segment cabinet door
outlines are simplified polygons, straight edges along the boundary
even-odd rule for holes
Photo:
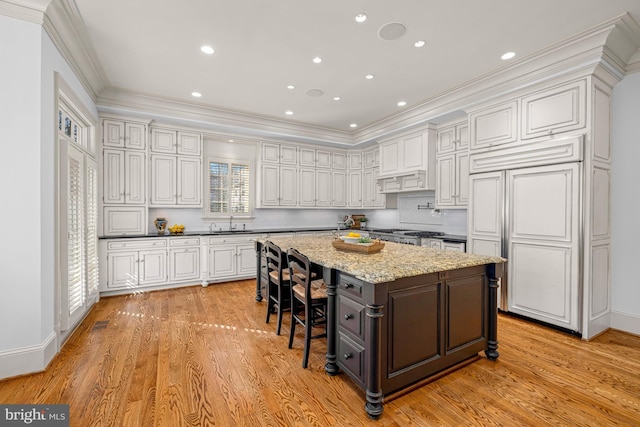
[[[443,154],[450,153],[456,150],[456,126],[450,126],[438,130],[436,139],[437,143],[437,155]]]
[[[586,81],[582,80],[527,96],[522,99],[522,139],[526,139],[584,128],[586,123]]]
[[[103,232],[105,236],[126,235],[141,235],[147,232],[146,214],[147,208],[144,206],[106,206],[103,210]]]
[[[279,166],[275,165],[268,165],[266,164],[261,166],[261,206],[279,206]]]
[[[370,168],[378,166],[379,152],[378,148],[370,150],[364,152],[364,158],[363,162],[365,168]]]
[[[442,240],[438,239],[430,239],[429,242],[429,247],[433,248],[434,249],[443,249],[443,244]]]
[[[183,157],[177,157],[177,205],[201,205],[202,196],[201,191],[202,172],[201,161],[199,158]]]
[[[125,123],[121,121],[111,120],[103,120],[103,146],[108,147],[115,147],[120,148],[124,147],[125,141]]]
[[[162,250],[160,251],[157,250],[153,251],[139,251],[139,284],[143,285],[167,282],[167,274],[166,263],[167,255],[166,251]]]
[[[299,162],[298,160],[300,166],[315,167],[316,165],[316,149],[305,148],[301,147],[298,152],[299,156]]]
[[[362,167],[362,154],[360,153],[349,153],[348,157],[349,161],[349,169],[355,170],[356,169],[361,169]]]
[[[489,172],[487,173],[475,174],[470,177],[470,194],[468,210],[469,231],[468,252],[479,255],[502,256],[503,219],[504,207],[504,172]]]
[[[443,250],[459,252],[465,252],[465,245],[464,243],[444,242],[442,244],[442,248]]]
[[[337,207],[345,207],[347,204],[347,175],[345,171],[332,170],[332,206]]]
[[[347,156],[345,152],[332,152],[332,165],[333,169],[338,169],[342,170],[347,168]]]
[[[469,128],[467,123],[456,126],[456,132],[457,136],[456,139],[456,150],[465,150],[469,148],[470,137],[469,132]]]
[[[171,130],[159,129],[151,129],[151,151],[159,153],[176,154],[176,132]]]
[[[236,245],[222,245],[220,246],[211,246],[209,252],[209,279],[215,279],[236,275],[237,268],[236,253]],[[254,269],[255,267],[255,251],[254,253]]]
[[[375,203],[375,188],[374,169],[365,169],[363,173],[363,198],[362,205],[365,207],[373,207]]]
[[[107,260],[108,267],[107,278],[107,288],[132,288],[138,285],[138,252],[123,252],[121,253],[107,253]]]
[[[146,156],[144,152],[134,151],[127,151],[125,154],[125,203],[134,204],[142,204],[146,203]]]
[[[395,142],[386,143],[380,146],[380,174],[383,175],[392,174],[398,171],[400,167],[400,146],[399,141],[393,141]]]
[[[284,145],[280,145],[280,163],[288,165],[297,165],[297,147],[295,146]]]
[[[253,243],[249,244],[239,245],[236,247],[237,263],[237,275],[242,277],[251,276],[255,276],[256,272],[256,253],[255,248]]]
[[[176,179],[176,156],[151,155],[151,205],[176,205],[176,192],[177,188]]]
[[[491,107],[487,109],[471,113],[469,117],[470,128],[470,146],[471,150],[483,148],[514,142],[518,139],[518,102],[515,100],[506,103]]]
[[[281,206],[295,206],[297,203],[297,196],[296,192],[297,186],[297,172],[295,167],[280,166],[280,176],[279,181],[280,185],[279,189],[280,199],[279,201]]]
[[[132,123],[125,123],[125,147],[129,149],[146,150],[146,139],[147,129],[146,125],[142,124]]]
[[[436,205],[439,207],[447,207],[455,205],[456,168],[456,162],[455,164],[456,155],[453,153],[449,154],[438,156],[436,162],[436,175],[437,179],[436,198]]]
[[[362,207],[362,171],[349,171],[348,178],[348,187],[349,207]]]
[[[423,134],[419,134],[402,139],[402,144],[403,148],[401,149],[402,159],[401,168],[406,170],[421,169],[426,168],[427,165],[423,161],[428,153],[425,152],[427,146],[423,140]]]
[[[117,150],[105,149],[103,152],[103,202],[106,204],[123,204],[125,201],[125,150]]]
[[[326,207],[331,206],[331,172],[332,171],[328,170],[319,169],[315,171],[316,177],[315,182],[315,205],[317,206]]]
[[[280,148],[278,144],[267,143],[263,143],[261,151],[263,156],[261,158],[263,162],[276,163],[280,163]]]
[[[177,154],[182,155],[187,155],[200,156],[201,152],[201,135],[198,133],[179,131],[177,134]]]
[[[299,206],[307,206],[307,207],[316,205],[316,182],[315,178],[316,176],[315,169],[305,168],[301,168],[299,171],[299,178],[300,182],[299,189],[298,202]]]
[[[332,155],[330,151],[318,150],[316,150],[316,167],[321,168],[330,168],[331,166],[331,159]]]
[[[200,247],[188,247],[190,248],[172,249],[169,252],[169,280],[173,281],[198,280],[200,276]]]
[[[374,207],[386,207],[386,195],[380,191],[380,187],[378,184],[377,180],[379,173],[379,171],[376,167],[373,171],[373,175],[374,197],[375,197],[374,202]]]
[[[468,152],[458,152],[456,156],[456,205],[460,207],[466,207],[469,199],[469,156]]]

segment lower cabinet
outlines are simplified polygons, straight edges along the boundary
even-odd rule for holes
[[[423,238],[421,244],[424,247],[428,247],[436,249],[453,251],[460,252],[466,252],[466,244],[463,242],[451,242],[436,238],[431,238],[427,239]]]
[[[130,289],[167,282],[167,262],[166,239],[152,240],[129,240],[125,241],[111,241],[107,243],[106,260],[107,272],[104,284],[101,279],[101,291],[120,289]]]
[[[256,273],[256,264],[255,241],[258,236],[252,235],[253,236],[231,237],[215,237],[209,239],[207,274],[206,281],[223,281],[233,279],[239,279],[253,277]]]
[[[184,239],[169,239],[170,248],[169,251],[169,282],[177,282],[189,280],[199,280],[200,276],[200,238],[186,238]]]

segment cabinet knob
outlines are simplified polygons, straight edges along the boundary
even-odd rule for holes
[[[349,320],[353,318],[353,315],[351,314],[347,314],[344,316],[345,320]]]
[[[352,354],[350,353],[345,353],[344,355],[344,359],[348,360],[348,359],[352,358]]]

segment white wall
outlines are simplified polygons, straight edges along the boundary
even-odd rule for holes
[[[59,71],[92,111],[96,111],[89,97],[40,25],[0,15],[0,118],[4,148],[0,157],[0,180],[3,186],[4,207],[0,212],[0,223],[3,227],[2,240],[4,244],[0,246],[0,326],[0,378],[43,369],[57,350],[55,327],[55,252],[54,241],[55,221],[55,181],[54,120],[55,114],[54,71]]]
[[[612,125],[612,185],[611,198],[612,258],[612,327],[640,334],[640,264],[638,256],[638,247],[640,243],[640,193],[637,186],[640,181],[640,73],[635,73],[624,78],[615,88],[613,94]]]

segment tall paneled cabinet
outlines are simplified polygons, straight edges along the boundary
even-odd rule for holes
[[[470,137],[470,177],[468,219],[468,252],[480,254],[502,255],[510,260],[500,303],[502,309],[580,333],[586,340],[606,330],[610,326],[611,306],[610,173],[611,169],[610,130],[611,94],[616,78],[600,65],[594,69],[523,90],[504,99],[471,111],[469,115]]]

